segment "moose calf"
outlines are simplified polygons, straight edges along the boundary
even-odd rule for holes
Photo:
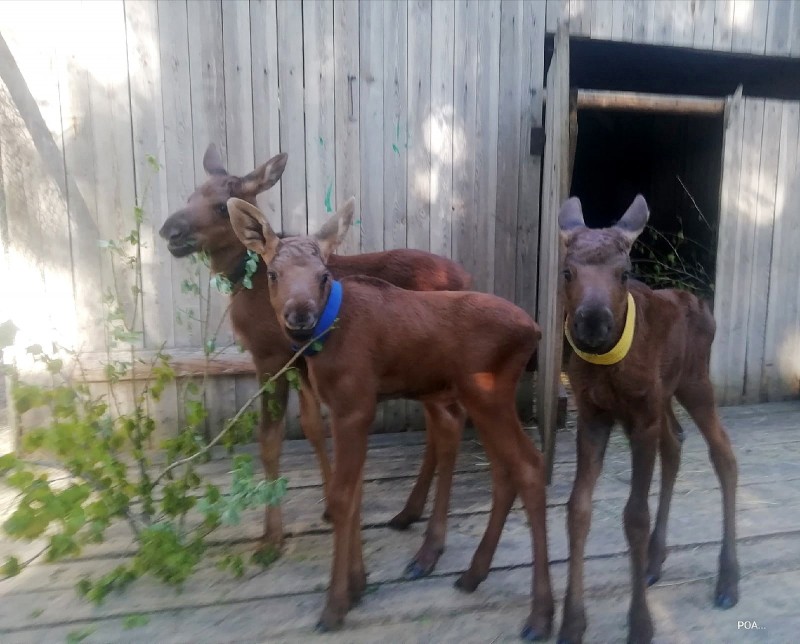
[[[335,458],[328,502],[334,529],[334,548],[330,588],[318,628],[325,631],[339,627],[351,605],[359,600],[367,582],[362,556],[360,514],[363,470],[367,451],[367,438],[379,398],[412,398],[424,402],[430,435],[441,463],[440,449],[454,448],[452,412],[462,406],[474,421],[491,463],[493,501],[489,525],[470,568],[458,582],[470,591],[486,576],[490,560],[515,494],[520,494],[531,526],[534,558],[533,607],[522,635],[532,639],[550,636],[553,609],[547,554],[544,460],[522,429],[515,408],[515,387],[537,344],[540,333],[537,325],[521,308],[493,295],[465,292],[418,292],[402,290],[374,277],[352,277],[334,281],[326,262],[349,229],[355,207],[352,198],[315,236],[278,238],[259,209],[243,200],[230,199],[228,205],[233,227],[244,245],[261,255],[268,267],[269,296],[282,329],[290,341],[299,345],[315,338],[325,343],[320,352],[307,358],[309,380],[316,394],[330,409]]]
[[[592,492],[601,470],[606,445],[615,420],[621,422],[631,444],[632,476],[630,496],[624,511],[625,532],[630,547],[632,594],[629,616],[629,642],[643,643],[652,641],[653,625],[646,601],[646,586],[658,580],[666,553],[666,530],[670,501],[679,466],[683,433],[671,408],[673,396],[686,408],[707,441],[711,459],[721,484],[723,505],[723,537],[714,604],[727,609],[738,603],[739,570],[736,555],[734,514],[737,466],[730,442],[717,414],[709,371],[709,358],[716,325],[706,304],[687,292],[669,289],[656,291],[630,279],[630,248],[646,226],[650,211],[640,194],[614,227],[593,230],[585,227],[580,201],[572,197],[562,207],[558,219],[565,250],[562,280],[567,321],[565,331],[574,350],[567,367],[578,410],[577,472],[568,507],[569,577],[559,642],[581,642],[586,626],[583,598],[583,554],[591,518]],[[649,516],[648,497],[657,450],[662,460],[662,478],[656,522],[648,546]]]

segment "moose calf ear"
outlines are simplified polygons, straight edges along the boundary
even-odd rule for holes
[[[632,245],[645,228],[649,217],[649,208],[645,199],[641,194],[637,194],[631,205],[617,223],[616,228],[621,231],[628,241]]]
[[[270,188],[279,181],[285,169],[288,158],[288,154],[282,153],[273,157],[241,179],[241,194],[254,196]]]
[[[210,143],[203,157],[203,166],[206,172],[210,175],[228,175],[227,171],[224,166],[218,149],[214,143]]]
[[[227,203],[231,223],[235,233],[245,247],[261,255],[267,264],[271,262],[275,255],[279,241],[278,237],[274,232],[263,214],[258,208],[243,200],[236,198],[230,198]]]
[[[315,235],[320,247],[323,261],[327,261],[328,258],[344,239],[352,223],[355,210],[355,197],[350,197],[337,211],[335,215],[331,217]]]
[[[562,239],[567,242],[572,235],[577,229],[585,227],[584,217],[583,216],[581,203],[579,197],[570,197],[562,206],[559,212],[558,221]]]

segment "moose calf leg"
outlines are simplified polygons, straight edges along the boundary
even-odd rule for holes
[[[368,429],[374,415],[368,416],[355,412],[348,418],[338,419],[334,417],[332,423],[334,440],[335,460],[328,503],[333,525],[333,552],[331,578],[326,604],[317,626],[318,631],[324,632],[340,628],[355,596],[361,596],[357,588],[351,593],[351,583],[358,574],[358,569],[364,570],[360,550],[354,558],[354,549],[360,548],[360,539],[357,544],[353,537],[360,534],[360,526],[354,530],[354,521],[360,521],[360,514],[356,509],[361,497],[360,484],[366,458]]]
[[[648,499],[661,425],[660,421],[648,426],[638,427],[632,432],[631,439],[632,475],[630,495],[624,511],[624,525],[630,553],[632,586],[632,595],[628,618],[629,630],[628,642],[632,644],[649,644],[653,638],[654,630],[646,599],[646,576],[648,537],[650,522]]]
[[[327,452],[324,431],[324,425],[320,409],[320,403],[315,396],[310,384],[304,380],[299,391],[300,413],[300,422],[302,430],[306,438],[311,444],[319,464],[322,479],[326,505],[323,514],[324,520],[329,520],[330,516],[327,505],[330,482],[332,476],[330,463]]]
[[[515,490],[507,468],[501,463],[493,450],[492,442],[482,442],[490,462],[490,469],[492,481],[492,503],[486,529],[482,538],[474,554],[469,568],[455,581],[455,587],[467,593],[473,592],[488,575],[493,557],[500,539],[505,522],[515,499]]]
[[[281,454],[284,428],[284,415],[288,392],[286,380],[280,379],[276,384],[276,390],[273,394],[263,393],[261,397],[261,412],[259,426],[259,438],[260,454],[266,478],[273,481],[279,477],[279,463]],[[264,531],[261,541],[261,547],[279,550],[282,546],[283,540],[282,514],[280,505],[268,506],[265,510],[265,524]],[[273,418],[269,405],[270,399],[276,400],[281,410],[279,418]],[[260,373],[260,382],[266,376]]]
[[[575,644],[582,641],[586,626],[586,622],[583,593],[583,569],[585,545],[591,522],[593,491],[602,469],[603,458],[613,422],[612,418],[595,418],[590,421],[584,421],[579,411],[577,441],[577,464],[575,480],[568,504],[569,563],[567,588],[564,605],[563,618],[558,640],[559,644]]]
[[[438,476],[433,511],[428,523],[423,544],[406,568],[406,578],[416,579],[431,573],[444,549],[447,525],[447,517],[454,469],[465,418],[464,413],[458,403],[447,405],[436,403],[426,403],[424,407],[427,432],[432,438],[438,470]]]
[[[663,563],[666,557],[666,539],[668,518],[675,481],[679,470],[681,454],[681,443],[679,437],[683,432],[669,404],[667,408],[659,439],[659,451],[661,462],[661,478],[659,502],[656,521],[648,547],[647,586],[652,585],[657,582],[661,575]]]
[[[389,527],[396,530],[405,530],[420,519],[423,513],[428,494],[437,466],[435,448],[430,427],[426,427],[426,443],[423,460],[420,470],[414,485],[403,509],[387,523]]]
[[[719,558],[719,569],[714,602],[717,607],[727,609],[737,604],[739,597],[738,581],[740,577],[735,538],[735,502],[738,473],[736,459],[727,434],[722,426],[714,403],[713,390],[709,382],[700,387],[689,388],[685,391],[679,391],[678,399],[692,417],[707,442],[710,457],[721,485],[723,508],[723,531],[722,546]]]

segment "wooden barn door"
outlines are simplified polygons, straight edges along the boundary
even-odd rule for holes
[[[545,140],[540,231],[540,248],[537,317],[542,333],[538,354],[537,403],[538,422],[548,469],[548,481],[552,470],[557,415],[561,365],[563,309],[559,299],[559,265],[561,245],[557,219],[560,206],[568,195],[570,174],[569,167],[569,39],[567,25],[560,23],[555,36],[554,53],[546,78],[547,96],[545,112]]]
[[[797,222],[800,211],[800,182],[798,162],[798,131],[800,123],[800,103],[742,96],[739,90],[726,103],[714,309],[717,331],[712,353],[711,374],[720,404],[736,404],[796,398],[800,393],[800,288],[797,277],[800,272],[800,227]]]

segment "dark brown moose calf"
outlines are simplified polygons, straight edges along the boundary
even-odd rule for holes
[[[534,560],[533,607],[522,635],[533,638],[550,636],[553,605],[548,569],[543,458],[522,430],[515,407],[515,387],[537,344],[540,333],[537,325],[521,308],[493,295],[465,292],[417,292],[399,289],[381,280],[367,277],[349,277],[336,282],[325,264],[350,227],[353,214],[352,198],[314,237],[278,238],[258,208],[233,198],[228,203],[234,229],[247,247],[260,254],[269,268],[270,298],[284,333],[293,342],[300,344],[317,337],[325,343],[320,352],[307,358],[309,378],[316,394],[330,408],[335,457],[332,480],[329,489],[329,508],[334,526],[334,547],[330,588],[318,628],[324,630],[339,628],[350,607],[361,598],[366,582],[362,553],[360,516],[363,471],[367,450],[367,437],[379,398],[412,398],[424,403],[429,424],[427,429],[437,450],[451,446],[453,427],[441,420],[449,408],[463,407],[474,421],[491,463],[493,501],[489,525],[470,567],[457,584],[470,591],[486,576],[491,556],[516,493],[521,497],[532,529]]]
[[[609,434],[615,421],[622,423],[631,444],[632,475],[630,496],[624,511],[624,527],[631,553],[632,597],[629,613],[629,642],[645,643],[652,641],[654,629],[646,601],[646,586],[658,580],[666,553],[667,518],[674,484],[679,467],[683,432],[671,409],[673,396],[687,409],[708,443],[710,457],[721,484],[723,504],[723,536],[714,604],[725,609],[737,604],[739,572],[736,554],[734,517],[737,468],[730,442],[717,414],[709,371],[709,358],[716,325],[707,305],[691,294],[678,290],[653,290],[629,278],[631,246],[645,227],[650,213],[643,197],[639,195],[616,225],[602,230],[585,227],[580,201],[575,197],[563,204],[558,220],[565,248],[562,281],[567,318],[566,331],[574,350],[567,369],[578,409],[577,472],[568,507],[568,526],[570,549],[568,585],[559,642],[581,642],[586,626],[583,598],[583,552],[590,525],[592,493],[600,472]],[[656,523],[648,544],[649,519],[648,496],[657,450],[662,460],[662,478]]]
[[[201,250],[208,254],[212,271],[226,276],[235,284],[230,306],[231,320],[237,336],[253,357],[259,380],[279,370],[293,354],[270,304],[267,271],[262,263],[252,278],[252,289],[240,287],[245,274],[246,250],[233,231],[228,213],[227,200],[234,196],[255,205],[257,195],[276,184],[285,170],[287,154],[277,155],[243,177],[230,175],[224,167],[216,147],[211,144],[202,161],[209,178],[190,195],[185,207],[172,214],[159,230],[173,256],[182,257]],[[330,256],[329,268],[336,278],[360,274],[372,275],[403,288],[418,290],[463,290],[471,285],[470,275],[454,261],[421,251],[401,249],[350,256]],[[432,570],[443,547],[449,491],[453,463],[440,463],[436,500],[424,544],[409,565],[409,576],[419,576]],[[300,393],[300,420],[303,431],[315,450],[326,487],[331,476],[319,403],[306,379],[305,364],[301,361],[297,363],[302,375]],[[420,474],[404,509],[389,522],[391,527],[403,529],[420,518],[437,464],[429,434]],[[262,464],[268,478],[278,478],[284,417],[274,418],[267,408],[268,397],[264,396],[259,431]],[[263,544],[279,548],[283,538],[281,509],[277,506],[266,508]],[[447,418],[457,435],[447,456],[454,460],[464,416],[461,409],[451,409]],[[289,385],[282,379],[272,397],[285,410]]]

